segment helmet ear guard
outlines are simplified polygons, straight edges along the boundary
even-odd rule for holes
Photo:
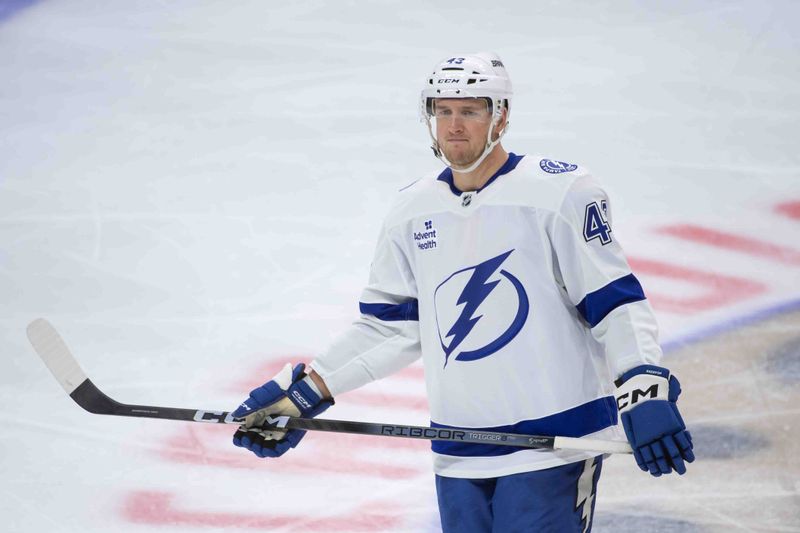
[[[499,142],[508,129],[508,119],[513,92],[510,79],[500,58],[495,53],[480,53],[446,58],[439,63],[433,73],[428,77],[420,98],[420,110],[421,120],[426,123],[432,142],[431,148],[436,156],[450,168],[459,172],[470,172],[476,168]],[[482,98],[488,101],[492,117],[492,124],[488,131],[486,145],[482,155],[467,168],[455,168],[446,158],[439,147],[431,122],[433,114],[433,101],[438,98]],[[497,135],[497,139],[493,139],[497,126],[503,118],[503,109],[506,109],[506,122],[502,130]]]

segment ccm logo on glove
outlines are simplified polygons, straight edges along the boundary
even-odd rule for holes
[[[691,437],[679,412],[676,403],[681,392],[680,382],[667,369],[651,365],[642,365],[626,371],[615,383],[617,389],[615,394],[623,427],[633,450],[634,457],[639,467],[655,476],[676,472],[680,474],[686,473],[686,463],[690,463],[695,459]]]
[[[633,407],[641,401],[654,399],[667,400],[668,396],[669,383],[667,378],[663,377],[657,377],[648,373],[637,375],[629,379],[617,388],[616,395],[617,406],[620,413],[627,411]]]
[[[304,398],[298,390],[292,390],[291,394],[303,408],[307,409],[311,409],[312,405],[309,401]]]

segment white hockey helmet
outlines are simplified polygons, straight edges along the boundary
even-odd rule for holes
[[[498,143],[508,128],[508,118],[513,93],[510,79],[503,63],[497,54],[489,52],[449,56],[438,63],[434,71],[427,79],[420,100],[420,111],[422,120],[426,123],[433,143],[432,148],[437,157],[454,170],[462,172],[470,172],[478,166]],[[487,135],[487,141],[483,154],[467,168],[455,168],[445,157],[439,147],[431,122],[434,110],[433,101],[437,98],[486,98],[492,117],[492,124]],[[492,140],[496,127],[503,115],[503,109],[506,109],[506,123],[496,139]]]

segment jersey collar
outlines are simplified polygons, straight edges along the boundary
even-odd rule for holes
[[[515,169],[518,164],[525,155],[517,155],[509,151],[509,155],[505,163],[491,177],[482,187],[472,192],[479,193],[492,183],[499,177],[510,172]],[[465,191],[462,191],[457,188],[454,183],[452,169],[448,167],[439,175],[437,179],[446,183],[447,183],[452,193],[457,196],[461,196]]]

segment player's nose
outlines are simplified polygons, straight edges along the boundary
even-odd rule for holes
[[[458,117],[454,117],[448,121],[448,130],[452,133],[462,132],[464,128],[464,120]]]

